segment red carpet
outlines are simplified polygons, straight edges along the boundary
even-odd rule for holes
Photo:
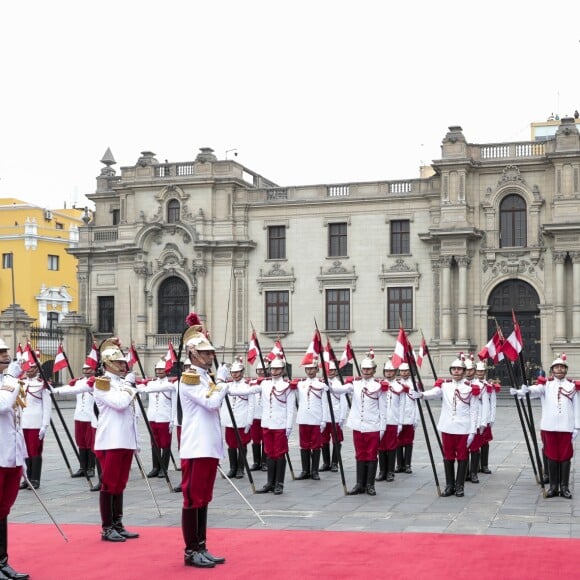
[[[77,578],[84,580],[103,579],[181,578],[192,577],[240,579],[287,579],[301,577],[365,579],[391,577],[398,579],[438,578],[469,579],[534,579],[556,577],[573,579],[580,577],[579,558],[580,540],[530,537],[470,536],[439,534],[396,534],[386,533],[211,529],[208,535],[208,546],[211,552],[228,558],[225,564],[207,570],[185,567],[182,560],[183,546],[180,528],[128,527],[142,534],[141,538],[120,544],[101,542],[98,526],[61,525],[70,542],[65,543],[55,527],[47,524],[9,524],[10,562],[16,570],[28,572],[33,580],[58,580]]]

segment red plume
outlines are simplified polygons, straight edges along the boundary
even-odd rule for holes
[[[202,326],[202,324],[197,313],[193,312],[192,312],[187,315],[187,316],[185,321],[188,326]]]

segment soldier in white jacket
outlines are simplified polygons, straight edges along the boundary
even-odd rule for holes
[[[438,379],[432,389],[422,392],[412,390],[411,395],[415,398],[424,398],[428,400],[438,398],[442,399],[441,413],[438,423],[438,429],[442,435],[442,442],[446,482],[446,486],[442,496],[447,497],[454,494],[458,497],[464,497],[464,487],[468,461],[468,448],[474,439],[477,425],[479,398],[480,391],[478,387],[465,380],[465,364],[463,360],[457,359],[450,364],[451,379]],[[456,477],[454,464],[457,459],[458,466]]]
[[[404,393],[401,398],[401,421],[402,427],[398,436],[397,461],[397,472],[412,473],[412,457],[413,447],[416,429],[419,419],[419,414],[417,401],[413,398],[411,394],[414,389],[414,385],[410,376],[411,372],[408,363],[404,362],[399,367],[400,376],[397,381],[403,389]]]
[[[138,534],[125,530],[123,523],[123,492],[127,484],[134,454],[139,448],[136,406],[135,402],[136,390],[133,382],[129,380],[127,362],[119,346],[119,339],[106,339],[100,347],[101,359],[103,365],[104,375],[96,378],[95,383],[94,396],[98,411],[98,420],[94,448],[102,470],[100,497],[100,509],[102,524],[102,541],[123,542],[127,539],[137,538]]]
[[[18,572],[11,567],[8,561],[8,528],[7,519],[12,506],[17,498],[20,480],[27,453],[21,425],[22,409],[25,404],[25,397],[18,379],[22,372],[20,367],[16,360],[12,363],[7,344],[0,338],[0,511],[0,578],[13,578],[21,580],[29,579],[29,574]]]
[[[499,382],[492,383],[486,379],[487,369],[485,362],[481,361],[476,364],[476,379],[483,385],[480,398],[481,404],[480,417],[481,443],[479,472],[486,474],[491,474],[489,467],[489,444],[493,439],[493,435],[492,428],[495,421],[497,402],[497,394],[501,388]]]
[[[40,485],[42,466],[42,457],[45,435],[49,425],[52,407],[52,403],[49,390],[50,386],[45,385],[40,375],[36,363],[31,363],[24,380],[26,393],[26,405],[22,413],[22,427],[27,449],[28,457],[26,461],[27,467],[27,476],[32,486],[37,489]],[[19,488],[24,489],[29,487],[24,480]]]
[[[261,388],[258,388],[256,393],[253,396],[254,400],[253,405],[253,420],[250,432],[252,447],[253,462],[250,467],[250,471],[267,471],[265,450],[263,444],[263,432],[261,423],[262,413],[262,399]],[[251,386],[259,386],[261,382],[266,376],[266,371],[260,360],[255,366],[256,374],[256,378],[250,380]]]
[[[551,498],[559,495],[564,498],[571,499],[572,494],[569,488],[571,461],[574,452],[573,443],[580,431],[580,400],[579,396],[580,382],[567,379],[568,367],[565,353],[553,360],[550,370],[551,376],[546,379],[538,380],[538,384],[531,386],[523,385],[518,394],[523,397],[529,391],[531,398],[540,398],[542,409],[540,429],[545,453],[548,461],[549,488],[545,496]]]

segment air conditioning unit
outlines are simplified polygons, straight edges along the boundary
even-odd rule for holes
[[[44,219],[47,220],[51,220],[52,218],[52,214],[51,210],[47,209],[45,209],[44,212]]]

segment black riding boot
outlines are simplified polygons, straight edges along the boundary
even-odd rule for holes
[[[375,496],[376,494],[375,486],[375,482],[377,467],[377,460],[373,461],[367,462],[367,471],[366,492],[368,495]],[[393,450],[393,455],[395,453]]]
[[[464,497],[464,486],[467,469],[469,461],[467,460],[462,460],[458,461],[458,465],[456,481],[456,488],[455,493],[456,497]]]
[[[38,489],[40,485],[42,466],[42,456],[36,456],[31,458],[31,468],[30,483],[34,489]]]
[[[568,499],[572,499],[572,495],[569,488],[569,481],[571,465],[571,460],[560,463],[560,493],[561,497]]]
[[[442,494],[441,493],[442,497],[447,497],[453,495],[455,492],[455,475],[454,460],[444,460],[445,477],[446,481],[446,486]]]
[[[544,452],[542,453],[543,459],[543,483],[548,485],[549,481],[549,472],[548,459]]]
[[[26,476],[28,480],[29,481],[30,481],[31,475],[31,458],[27,458],[25,459],[26,467]],[[19,489],[26,489],[28,488],[28,484],[25,479],[23,479],[19,487]]]
[[[102,469],[100,463],[96,457],[95,455],[95,462],[98,478],[98,482],[89,490],[92,491],[100,491],[101,489],[101,483]]]
[[[262,451],[261,466],[261,470],[265,472],[266,471],[268,470],[267,463],[267,457],[264,446],[262,444]]]
[[[387,469],[386,482],[393,482],[395,479],[395,473],[396,453],[396,449],[387,451]]]
[[[152,445],[152,469],[147,475],[148,478],[153,478],[158,476],[160,472],[160,466],[158,454],[158,448]]]
[[[227,477],[232,478],[236,476],[238,464],[238,450],[234,448],[228,448],[228,454],[230,469],[227,474]]]
[[[190,566],[204,568],[211,568],[215,567],[215,563],[209,560],[199,552],[198,516],[198,509],[191,508],[189,509],[182,509],[182,533],[185,545],[184,560],[185,566]]]
[[[7,517],[0,519],[0,578],[7,578],[21,580],[25,580],[29,578],[29,575],[25,573],[20,573],[14,570],[8,563],[8,553],[7,549],[8,541],[8,534]]]
[[[112,509],[113,496],[107,492],[101,491],[99,501],[102,524],[102,535],[101,537],[103,541],[120,542],[125,542],[127,539],[117,532],[113,526],[113,507]]]
[[[286,458],[283,456],[275,461],[276,465],[276,472],[274,490],[274,495],[279,495],[283,493],[285,473],[286,467]]]
[[[412,460],[413,444],[409,444],[404,446],[404,472],[407,474],[412,474],[411,460]]]
[[[470,462],[470,477],[468,477],[472,483],[477,484],[479,483],[478,474],[477,474],[479,466],[480,458],[480,451],[471,453]]]
[[[312,450],[311,461],[311,480],[320,480],[319,471],[319,466],[321,451],[320,449]]]
[[[354,487],[348,492],[348,495],[355,495],[365,493],[366,489],[367,467],[367,462],[360,461],[356,461],[356,483]]]
[[[485,443],[480,450],[481,455],[480,459],[481,461],[481,465],[480,472],[486,474],[491,474],[491,470],[490,470],[488,465],[489,453],[489,443]]]
[[[139,534],[137,533],[130,532],[124,528],[122,521],[123,517],[123,493],[112,495],[112,505],[113,527],[116,532],[123,537],[127,539],[134,539],[139,537]]]
[[[256,471],[261,470],[262,465],[261,460],[261,444],[252,444],[253,463],[250,467],[250,471]]]
[[[387,451],[378,451],[378,458],[379,472],[376,478],[376,481],[385,481],[387,476]]]
[[[545,493],[547,498],[557,497],[559,495],[560,479],[560,467],[558,462],[548,459],[549,486],[549,490]]]
[[[212,555],[208,550],[206,545],[207,521],[208,505],[198,509],[198,549],[200,554],[214,564],[221,564],[225,563],[225,559],[226,558]]]
[[[170,457],[171,457],[171,452],[170,448],[164,448],[160,450],[161,456],[161,467],[159,472],[158,477],[165,478],[165,474],[168,473]]]
[[[399,446],[396,450],[396,465],[395,472],[397,473],[401,473],[405,471],[404,464],[404,451],[403,446]]]
[[[267,473],[267,483],[261,489],[256,491],[256,493],[261,494],[270,492],[274,491],[275,484],[276,470],[276,461],[269,458],[268,457],[266,461]]]
[[[247,449],[244,445],[242,448],[238,449],[237,464],[237,470],[235,476],[236,478],[240,479],[244,477],[245,460],[247,451]]]
[[[91,478],[95,476],[95,472],[96,458],[92,450],[88,448],[87,453],[87,475],[90,479]]]
[[[331,467],[330,471],[333,472],[338,472],[338,449],[337,444],[333,444]]]
[[[88,457],[89,449],[83,448],[78,448],[79,458],[79,469],[71,475],[71,478],[76,478],[85,477],[87,469],[88,463]]]
[[[330,447],[329,443],[323,445],[321,451],[323,463],[319,471],[323,472],[330,471],[331,467]]]
[[[302,470],[300,474],[294,479],[299,480],[309,479],[311,475],[311,470],[310,466],[311,458],[311,451],[308,449],[301,449],[300,453],[301,455],[301,460]]]

